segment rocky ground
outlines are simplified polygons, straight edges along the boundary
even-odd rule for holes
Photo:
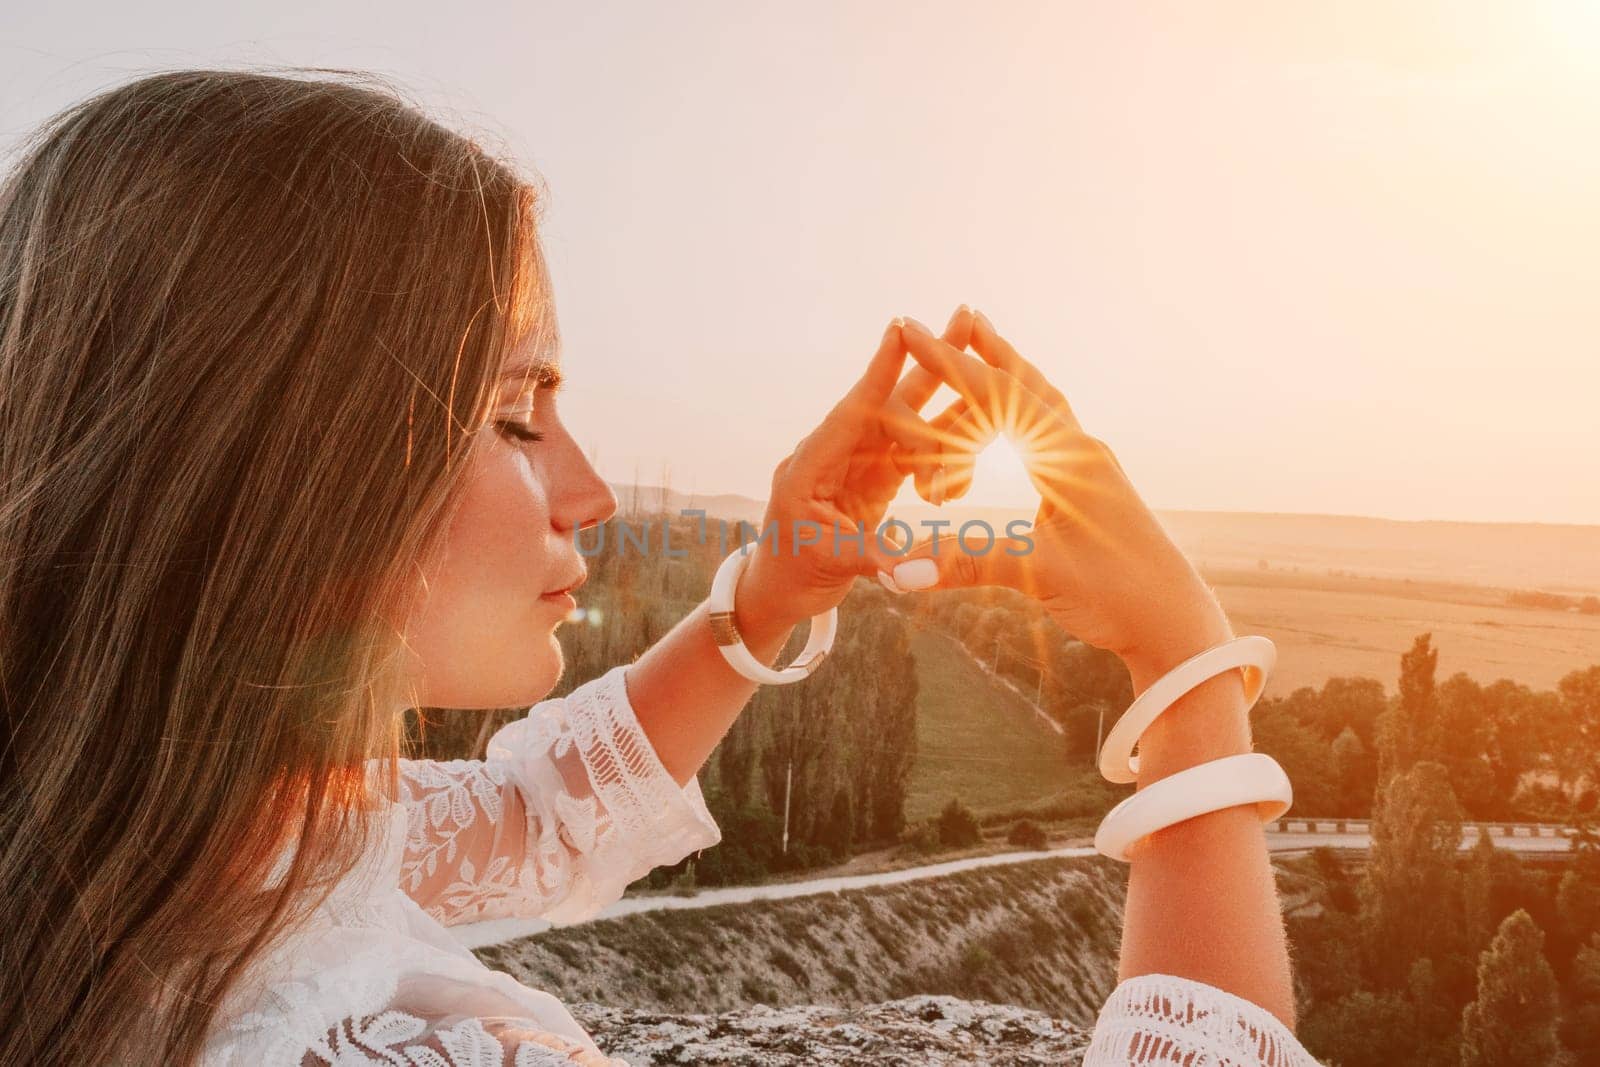
[[[607,1052],[642,1067],[662,1065],[750,1065],[754,1067],[820,1067],[869,1064],[891,1067],[939,1067],[980,1064],[1000,1067],[1078,1064],[1090,1037],[1085,1030],[1037,1011],[942,996],[917,996],[855,1008],[808,1006],[777,1008],[758,1006],[714,1014],[670,1014],[589,1004],[572,1005],[575,1014]]]
[[[1079,1064],[1100,1007],[1116,982],[1126,867],[1099,856],[1043,859],[907,882],[777,900],[655,911],[578,924],[474,950],[486,963],[563,1000],[608,1053],[641,1067],[660,1065],[1012,1065]],[[1303,861],[1275,862],[1286,907],[1293,908],[1314,882]]]

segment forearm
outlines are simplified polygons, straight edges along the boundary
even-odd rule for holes
[[[663,765],[682,786],[694,777],[760,685],[733,670],[713,640],[707,602],[703,601],[626,670],[629,701]],[[796,624],[761,606],[761,602],[745,594],[745,581],[735,593],[735,624],[747,647],[760,662],[772,666]]]
[[[1188,819],[1150,835],[1131,850],[1119,979],[1150,973],[1168,973],[1203,981],[1261,1005],[1290,1027],[1294,1027],[1294,998],[1281,908],[1257,808],[1237,806]],[[1235,669],[1198,685],[1162,714],[1140,738],[1138,788],[1207,760],[1252,751],[1242,675]],[[1234,635],[1220,616],[1194,636],[1127,658],[1136,696],[1186,657]]]

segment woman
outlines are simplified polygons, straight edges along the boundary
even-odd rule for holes
[[[0,899],[6,900],[0,1062],[94,1064],[610,1063],[557,1000],[482,966],[443,925],[510,914],[570,921],[594,915],[642,873],[719,841],[694,775],[756,688],[721,658],[702,605],[638,660],[548,700],[563,666],[555,632],[585,574],[573,534],[612,515],[617,503],[555,413],[561,362],[530,182],[382,88],[356,80],[195,70],[147,77],[77,104],[38,131],[0,193],[0,428],[3,761],[0,765]],[[1097,441],[1082,433],[1064,399],[980,318],[961,311],[941,341],[913,322],[891,324],[858,383],[775,471],[768,518],[781,532],[801,518],[877,524],[909,470],[925,492],[934,462],[956,463],[999,418],[1034,441],[1043,505],[1032,555],[1011,563],[920,545],[914,567],[867,540],[856,552],[757,553],[738,585],[736,627],[769,664],[796,625],[840,602],[858,575],[936,571],[940,585],[1003,582],[1040,598],[1067,631],[1124,657],[1138,687],[1230,631],[1221,609]],[[1132,868],[1120,985],[1103,1014],[1090,1062],[1175,1062],[1310,1063],[1294,1042],[1286,950],[1258,820],[1237,807],[1152,834]],[[1143,738],[1141,784],[1213,755],[1250,748],[1239,684],[1223,678],[1198,688]],[[491,738],[485,761],[399,759],[404,708],[532,706]],[[942,379],[963,399],[930,424],[916,414]]]

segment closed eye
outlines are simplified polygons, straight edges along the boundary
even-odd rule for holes
[[[529,429],[525,424],[504,420],[498,420],[496,425],[502,432],[523,441],[532,442],[543,441],[545,435],[541,432]]]

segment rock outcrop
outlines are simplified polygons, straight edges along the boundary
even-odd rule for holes
[[[590,1003],[569,1006],[606,1052],[641,1067],[664,1065],[749,1065],[753,1067],[827,1067],[833,1065],[900,1067],[939,1067],[982,1064],[997,1067],[1077,1065],[1090,1038],[1085,1030],[1036,1010],[929,994],[853,1008],[819,1006],[749,1007],[716,1014],[676,1014],[634,1009],[618,1009]]]

